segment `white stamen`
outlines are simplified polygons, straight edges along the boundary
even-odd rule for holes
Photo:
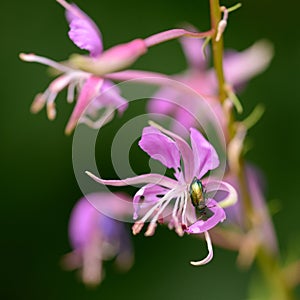
[[[69,87],[68,85],[67,96],[67,101],[68,103],[72,103],[74,101],[75,95],[75,91],[76,83],[74,82],[70,82]]]
[[[179,203],[182,198],[181,196],[179,197],[176,198],[176,199],[172,213],[172,218],[174,222],[175,227],[176,227],[178,223],[178,219],[177,215]]]
[[[54,93],[57,93],[64,89],[70,82],[71,81],[73,76],[66,74],[68,75],[63,75],[57,78],[53,81],[52,82],[49,86],[49,90]]]
[[[44,57],[38,56],[34,54],[30,54],[20,53],[19,57],[20,57],[21,60],[29,62],[37,62],[54,68],[62,72],[70,72],[74,70],[62,64],[56,62],[50,59]]]
[[[147,230],[144,235],[146,236],[150,236],[154,235],[156,227],[157,227],[157,223],[156,222],[152,222],[151,220],[151,222],[148,226]]]
[[[54,120],[56,116],[56,112],[55,103],[53,102],[48,102],[47,105],[47,115],[49,120]]]
[[[183,204],[182,217],[182,224],[186,225],[187,223],[186,217],[187,201],[187,193],[185,190],[184,194],[184,198],[183,201],[184,199],[183,203],[185,204]]]
[[[132,228],[133,235],[136,235],[140,232],[144,225],[144,222],[138,221],[136,222],[135,222]]]
[[[40,93],[38,94],[37,94],[31,106],[30,111],[33,113],[38,113],[44,106],[46,102],[46,98],[44,94]]]
[[[207,257],[200,261],[191,261],[190,263],[195,266],[198,266],[206,264],[212,260],[213,256],[213,249],[211,240],[208,232],[206,232],[208,231],[204,232],[206,241],[207,243],[208,253]]]
[[[165,201],[173,198],[173,193],[174,195],[176,190],[171,190],[165,194],[158,202],[154,204],[154,206],[150,209],[149,210],[140,221],[144,223],[154,212],[154,211],[162,205]]]

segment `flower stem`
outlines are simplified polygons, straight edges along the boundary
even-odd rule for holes
[[[223,40],[222,36],[218,41],[216,41],[217,31],[218,25],[221,19],[221,12],[220,7],[219,0],[210,0],[211,27],[211,29],[215,31],[214,32],[212,39],[212,43],[213,57],[214,66],[218,82],[219,92],[219,98],[222,104],[225,101],[226,97],[225,85],[225,81],[223,69]]]
[[[287,284],[287,278],[284,278],[283,273],[280,267],[279,258],[279,254],[274,254],[268,251],[263,244],[258,246],[258,251],[256,257],[257,264],[264,277],[272,296],[270,299],[277,300],[281,299],[284,300],[289,300],[294,299],[292,288]],[[211,28],[214,33],[212,39],[212,47],[214,66],[218,82],[219,92],[219,99],[222,104],[227,99],[226,83],[223,70],[223,40],[222,36],[217,42],[216,39],[218,25],[221,19],[221,10],[219,0],[210,0]],[[249,192],[246,176],[244,159],[241,152],[239,160],[239,170],[236,175],[238,177],[241,188],[242,198],[244,200],[245,214],[247,219],[245,223],[249,231],[255,227],[255,208]],[[231,110],[229,118],[228,127],[230,133],[230,138],[233,138],[236,132],[236,126],[234,126],[236,121],[233,113]]]

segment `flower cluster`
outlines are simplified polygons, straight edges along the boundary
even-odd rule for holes
[[[251,265],[260,249],[273,260],[279,255],[275,232],[265,201],[259,173],[256,169],[243,161],[244,143],[247,131],[258,119],[258,113],[251,115],[248,120],[236,121],[233,111],[242,112],[242,106],[235,93],[241,90],[250,79],[266,69],[273,57],[272,47],[265,41],[259,41],[243,52],[226,51],[222,65],[222,35],[227,25],[229,13],[239,7],[214,9],[212,27],[209,31],[199,32],[192,27],[164,31],[143,39],[139,38],[104,50],[101,32],[91,18],[78,7],[63,0],[56,0],[65,8],[67,21],[69,25],[69,38],[80,49],[87,51],[88,55],[73,54],[68,61],[59,62],[33,54],[20,54],[21,60],[40,63],[51,67],[57,76],[43,93],[37,95],[30,109],[34,114],[46,106],[48,118],[52,121],[56,116],[55,100],[62,90],[67,89],[67,101],[75,105],[64,132],[70,134],[79,122],[97,130],[111,120],[116,110],[121,116],[128,106],[128,101],[121,95],[121,91],[113,82],[134,79],[144,83],[158,85],[159,89],[151,98],[147,106],[150,113],[173,117],[174,121],[167,129],[149,120],[149,126],[143,128],[139,146],[152,159],[158,161],[167,168],[168,176],[156,173],[149,173],[119,180],[102,179],[90,172],[86,172],[93,180],[103,185],[120,187],[142,184],[132,198],[123,194],[103,193],[88,194],[78,201],[71,214],[69,232],[73,251],[63,256],[63,266],[68,270],[79,269],[83,283],[91,285],[99,284],[103,278],[102,262],[115,257],[116,266],[127,271],[133,263],[133,250],[129,236],[123,223],[114,219],[123,220],[130,216],[133,223],[132,230],[134,235],[141,232],[146,223],[145,237],[154,235],[158,224],[166,225],[180,236],[188,234],[205,238],[208,250],[207,257],[190,263],[196,266],[207,264],[213,257],[212,241],[219,246],[239,251],[238,262],[245,266]],[[127,69],[140,57],[146,54],[149,48],[172,39],[180,39],[188,64],[188,69],[183,73],[171,76],[152,72]],[[224,160],[224,175],[221,180],[213,171],[220,167],[219,154],[205,136],[205,128],[199,126],[196,119],[203,113],[214,115],[227,147]],[[205,45],[211,40],[214,59],[219,56],[219,65],[211,69],[208,64],[210,48]],[[211,110],[203,112],[203,103]],[[186,93],[186,86],[192,93]],[[205,43],[200,38],[206,38]]]
[[[150,236],[154,234],[157,223],[161,217],[170,228],[174,228],[178,235],[182,236],[184,232],[195,234],[205,233],[205,237],[208,245],[209,254],[206,258],[198,262],[192,262],[193,265],[201,265],[209,262],[213,256],[212,246],[208,231],[219,223],[224,221],[226,217],[225,213],[222,207],[226,207],[234,204],[237,200],[237,196],[233,187],[226,182],[205,178],[207,172],[218,167],[219,163],[218,155],[213,147],[198,130],[191,128],[190,131],[191,148],[184,139],[174,133],[154,124],[155,125],[144,128],[142,136],[139,145],[150,157],[159,161],[168,168],[174,169],[174,179],[158,174],[147,174],[121,180],[104,180],[88,172],[88,175],[98,182],[107,185],[118,186],[142,183],[146,184],[135,195],[133,199],[134,211],[133,219],[138,219],[139,215],[144,215],[132,225],[133,235],[140,232],[146,221],[150,221],[145,235]],[[227,197],[218,203],[213,198],[213,192],[219,190],[223,190],[227,192]],[[206,218],[206,210],[210,211],[212,215]]]

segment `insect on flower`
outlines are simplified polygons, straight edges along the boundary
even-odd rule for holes
[[[206,258],[197,262],[190,262],[194,265],[202,265],[208,263],[213,257],[212,245],[208,231],[227,218],[223,208],[234,204],[237,200],[236,190],[226,182],[205,177],[208,172],[219,166],[219,158],[214,148],[198,130],[191,128],[190,133],[191,146],[179,136],[174,133],[163,128],[151,121],[151,126],[145,127],[139,145],[151,158],[158,160],[168,168],[173,169],[175,179],[155,173],[141,175],[121,180],[105,180],[98,177],[89,172],[87,174],[102,185],[121,186],[144,183],[143,187],[138,190],[133,199],[134,213],[133,217],[136,221],[132,228],[134,234],[139,234],[146,222],[150,222],[144,235],[149,236],[154,235],[158,223],[161,219],[170,229],[174,229],[177,234],[182,237],[184,233],[193,234],[199,234],[204,233],[209,252]],[[225,190],[226,196],[223,200],[218,202],[213,197],[214,191]],[[210,210],[210,214],[206,215],[206,210]]]

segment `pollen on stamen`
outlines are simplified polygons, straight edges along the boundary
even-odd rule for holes
[[[53,102],[49,103],[47,103],[47,115],[49,120],[54,120],[56,116],[56,112],[55,103]]]
[[[155,222],[149,224],[147,229],[144,235],[147,236],[153,236],[155,232],[156,226],[157,228],[157,224],[156,222],[154,223]]]
[[[137,221],[137,223],[136,221],[132,227],[132,231],[133,235],[136,235],[140,232],[144,225],[144,222]]]
[[[40,94],[37,94],[30,108],[30,111],[33,113],[37,113],[44,107],[46,100],[46,99],[42,93],[38,93]]]
[[[178,235],[178,236],[182,237],[184,234],[184,233],[183,229],[181,225],[179,225],[175,227],[175,231]]]
[[[31,54],[20,53],[19,56],[20,59],[24,61],[30,62],[34,61],[35,55],[36,54],[30,53]]]

